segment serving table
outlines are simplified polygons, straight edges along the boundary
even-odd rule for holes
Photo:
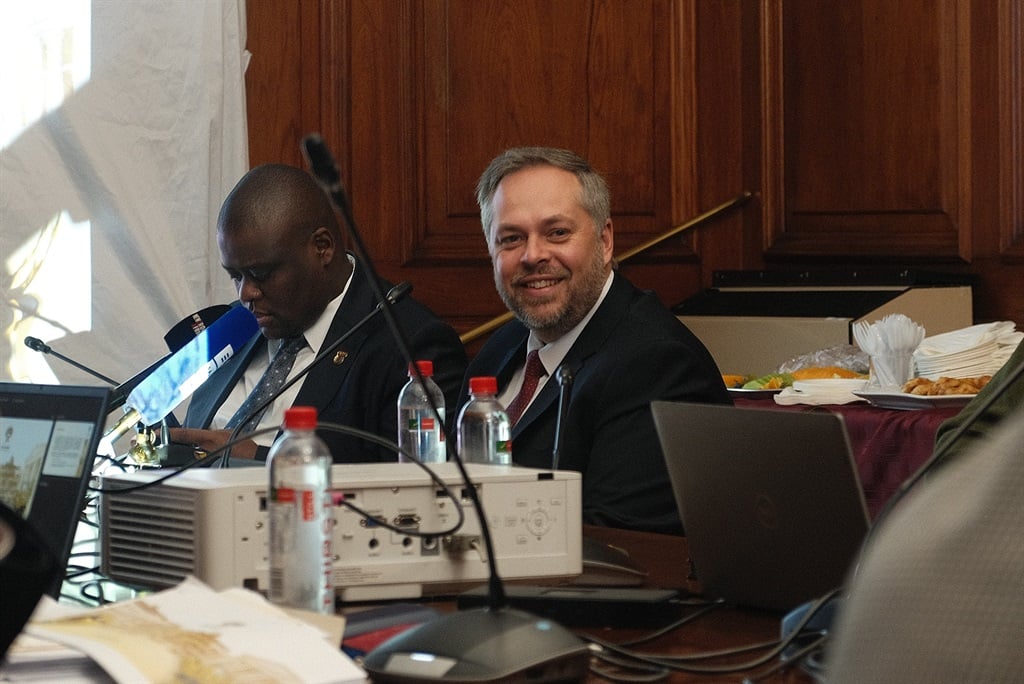
[[[910,410],[887,409],[861,402],[837,405],[778,405],[771,396],[733,398],[736,406],[792,411],[826,411],[841,415],[844,421],[869,512],[873,518],[906,479],[915,472],[931,456],[937,431],[941,423],[962,411],[962,407],[948,406]]]

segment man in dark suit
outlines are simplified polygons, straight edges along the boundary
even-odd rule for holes
[[[482,175],[476,191],[499,294],[517,319],[495,332],[469,366],[466,376],[497,376],[500,402],[511,406],[523,385],[528,352],[537,350],[545,372],[512,432],[512,461],[529,467],[573,469],[583,474],[583,518],[586,523],[662,532],[681,533],[681,526],[649,406],[654,399],[731,403],[715,363],[702,343],[649,292],[640,291],[613,270],[613,234],[608,190],[603,180],[586,161],[568,151],[544,148],[516,148],[499,155]],[[557,464],[552,464],[560,402],[559,367],[571,370],[574,382],[564,389],[570,401],[562,424]],[[466,401],[465,388],[458,405]]]
[[[285,376],[292,379],[324,348],[349,331],[377,306],[366,267],[344,250],[340,229],[331,203],[312,177],[301,169],[276,164],[257,167],[246,174],[227,197],[219,214],[217,236],[223,266],[237,288],[239,302],[255,314],[261,331],[194,393],[181,429],[172,430],[172,440],[212,451],[224,445],[247,400],[281,348],[290,347],[294,358]],[[407,366],[383,316],[378,314],[271,405],[258,424],[262,427],[280,425],[286,407],[304,404],[318,409],[320,421],[356,428],[394,441],[397,431],[397,394],[407,380]],[[449,410],[453,405],[466,363],[465,350],[454,330],[408,296],[392,307],[416,360],[431,360]],[[363,439],[334,431],[320,431],[336,462],[381,462],[398,460],[396,453]],[[274,432],[233,446],[230,456],[265,460]],[[381,280],[381,289],[386,293],[392,285]]]

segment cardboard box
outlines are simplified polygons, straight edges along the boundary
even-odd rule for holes
[[[902,313],[923,326],[929,336],[973,325],[972,286],[962,277],[899,271],[890,273],[864,272],[816,274],[809,272],[783,274],[758,271],[734,272],[715,272],[714,287],[673,307],[677,316],[708,348],[722,373],[759,375],[775,371],[781,364],[797,356],[842,344],[853,344],[851,324],[861,321],[874,322],[889,314]]]

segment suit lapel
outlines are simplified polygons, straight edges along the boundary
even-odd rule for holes
[[[586,364],[588,359],[602,348],[609,335],[615,330],[629,305],[630,286],[616,273],[611,287],[604,300],[562,361],[562,365],[568,365],[573,371],[577,382],[586,376]],[[513,442],[519,433],[526,429],[540,416],[556,404],[561,390],[557,381],[557,369],[550,369],[551,374],[542,389],[512,430]]]
[[[311,368],[303,381],[294,403],[298,405],[315,406],[319,411],[325,408],[356,364],[355,358],[373,328],[373,323],[368,322],[364,327],[356,331],[330,355]],[[364,269],[357,267],[353,280],[332,322],[324,342],[324,349],[348,332],[376,306],[371,288],[366,280],[367,275]]]

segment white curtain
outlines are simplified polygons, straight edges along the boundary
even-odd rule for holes
[[[125,380],[167,353],[163,333],[187,315],[211,304],[231,302],[235,295],[219,264],[214,232],[219,203],[248,167],[243,73],[246,65],[244,0],[37,0],[33,3],[9,3],[0,10],[0,41],[8,46],[0,57],[0,93],[3,131],[10,133],[22,119],[27,127],[3,139],[0,154],[0,374],[2,380],[88,384],[104,383],[53,356],[31,351],[24,343],[26,336],[38,337],[57,351],[117,381]],[[27,91],[41,86],[33,70],[40,67],[64,88],[59,106],[48,95],[24,97]],[[55,18],[13,8],[22,4],[36,7],[69,6]],[[23,43],[29,57],[12,61],[10,44]],[[46,45],[25,35],[40,29],[53,40]],[[73,83],[84,59],[87,77]],[[78,37],[68,22],[78,15]],[[82,33],[81,17],[91,28]]]

